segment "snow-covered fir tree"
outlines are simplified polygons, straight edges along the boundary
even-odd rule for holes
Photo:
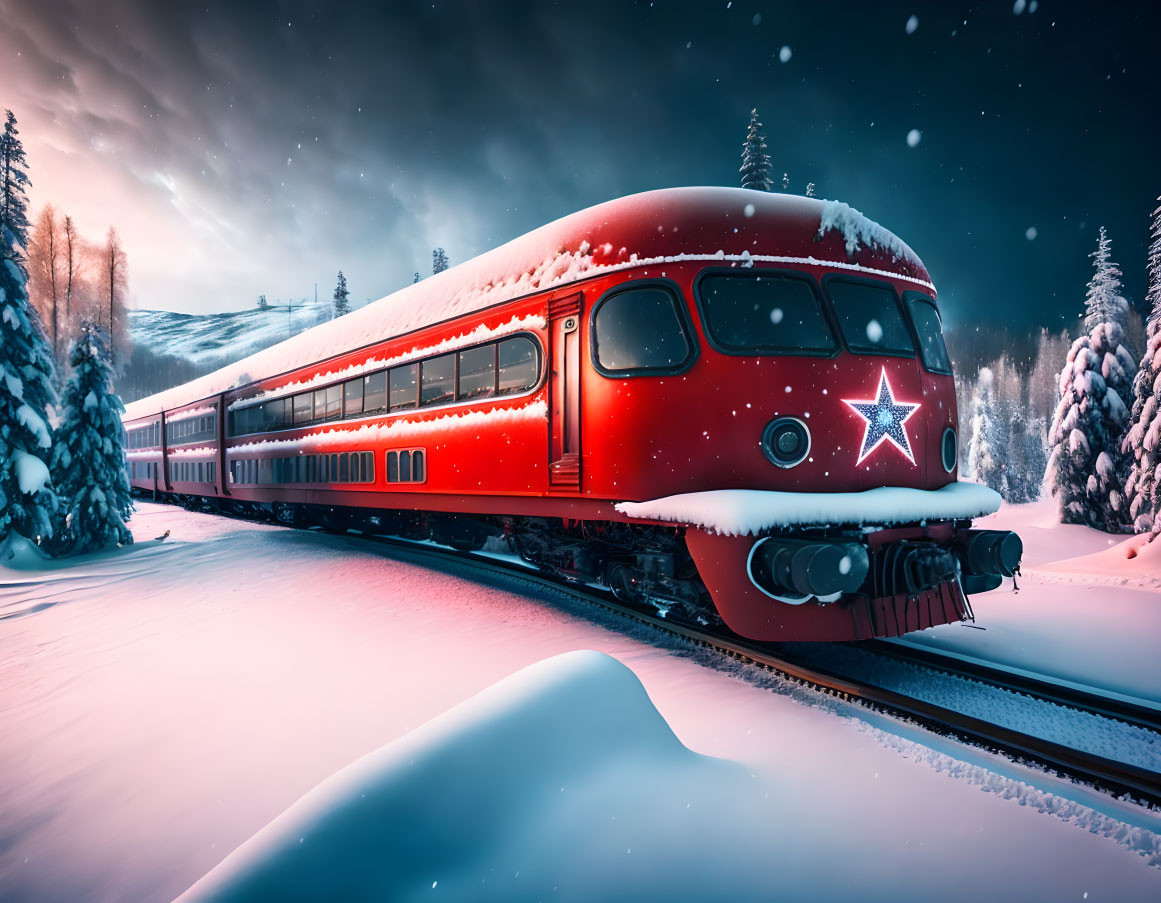
[[[805,196],[811,198],[815,197],[815,183],[811,182],[807,184],[805,191]]]
[[[0,558],[12,553],[20,538],[38,543],[52,535],[52,516],[58,504],[51,484],[48,463],[52,445],[48,409],[56,404],[53,361],[41,324],[29,304],[24,258],[28,231],[26,189],[29,185],[25,157],[11,111],[0,139],[0,177],[4,197],[0,198],[0,550]]]
[[[449,259],[444,248],[440,247],[433,250],[432,255],[433,260],[432,267],[433,274],[438,274],[448,269],[449,265]]]
[[[13,112],[6,109],[4,129],[0,136],[0,225],[6,225],[11,233],[14,245],[21,261],[28,244],[27,188],[31,186],[27,173],[27,162]],[[13,249],[6,240],[0,250],[6,257]]]
[[[341,269],[338,273],[336,287],[333,294],[334,310],[335,316],[342,316],[350,312],[349,293],[346,278]]]
[[[103,333],[93,323],[84,323],[70,351],[70,373],[63,393],[60,423],[56,431],[51,462],[51,473],[61,502],[53,546],[59,555],[81,554],[133,543],[133,538],[125,523],[133,511],[122,443],[121,415],[124,410],[121,400],[112,390],[109,361]]]
[[[421,278],[421,276],[419,272],[414,272],[413,284],[415,284],[419,282]]]
[[[999,437],[996,423],[992,371],[986,367],[981,369],[973,395],[969,417],[970,434],[968,448],[968,477],[997,491],[1001,491],[1003,473],[997,447]]]
[[[1060,397],[1049,436],[1051,450],[1046,483],[1057,498],[1063,523],[1085,524],[1110,532],[1122,532],[1129,524],[1129,506],[1121,480],[1123,465],[1120,440],[1130,417],[1124,401],[1130,394],[1137,366],[1123,343],[1124,330],[1122,323],[1128,305],[1120,293],[1120,270],[1110,261],[1108,236],[1102,227],[1097,251],[1093,254],[1095,269],[1087,291],[1085,326],[1091,331],[1074,341],[1058,381]]]
[[[265,310],[269,310],[270,306],[265,294],[258,295],[257,304],[257,309],[265,311]]]
[[[752,109],[748,131],[742,150],[742,164],[739,170],[741,174],[741,183],[743,188],[765,191],[773,189],[770,177],[771,169],[771,159],[767,151],[762,124],[759,120],[756,109]]]
[[[1130,473],[1125,485],[1129,501],[1129,516],[1135,531],[1161,533],[1161,205],[1153,213],[1150,244],[1147,257],[1148,279],[1146,298],[1150,311],[1146,327],[1146,346],[1134,384],[1134,398],[1129,428],[1122,442],[1122,451],[1130,462]]]

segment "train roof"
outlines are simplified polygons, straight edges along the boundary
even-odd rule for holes
[[[917,255],[895,235],[842,202],[734,188],[692,187],[649,191],[609,201],[563,217],[463,263],[393,293],[347,315],[318,326],[197,379],[126,405],[126,420],[148,416],[322,361],[359,348],[538,291],[558,287],[613,270],[651,264],[698,260],[747,266],[755,262],[823,266],[904,279],[933,294],[929,275]]]

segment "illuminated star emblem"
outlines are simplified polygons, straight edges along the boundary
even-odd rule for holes
[[[896,402],[884,368],[881,375],[876,399],[865,401],[843,400],[849,406],[865,420],[865,430],[860,453],[856,466],[860,464],[886,440],[895,445],[913,465],[915,461],[904,425],[921,405],[917,403],[904,403]]]

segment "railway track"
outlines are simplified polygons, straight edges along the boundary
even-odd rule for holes
[[[474,571],[554,591],[641,623],[824,692],[918,724],[938,734],[1007,756],[1018,762],[1034,764],[1114,796],[1125,797],[1161,809],[1161,774],[1032,735],[883,687],[796,657],[792,648],[749,641],[662,618],[656,614],[623,604],[607,589],[574,583],[486,554],[462,552],[426,542],[363,534],[362,539],[391,550],[393,557],[421,564],[462,564]],[[1161,744],[1161,712],[1049,682],[879,641],[858,645],[879,654],[939,672],[943,672],[1156,732]]]

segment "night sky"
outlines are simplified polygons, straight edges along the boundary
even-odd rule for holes
[[[787,171],[793,193],[814,181],[819,196],[846,201],[905,238],[927,263],[950,321],[1068,326],[1080,311],[1098,226],[1108,226],[1130,298],[1140,301],[1149,215],[1161,190],[1161,101],[1154,59],[1161,4],[1040,2],[1016,15],[1012,0],[975,4],[815,3],[374,3],[152,3],[129,0],[0,0],[0,106],[15,110],[31,164],[34,206],[52,200],[94,238],[116,223],[129,255],[135,304],[195,312],[248,308],[260,292],[279,299],[329,295],[341,267],[358,303],[410,283],[413,271],[430,272],[431,248],[442,244],[456,263],[576,209],[628,193],[681,184],[738,184],[739,154],[751,106],[762,114],[777,175]]]

